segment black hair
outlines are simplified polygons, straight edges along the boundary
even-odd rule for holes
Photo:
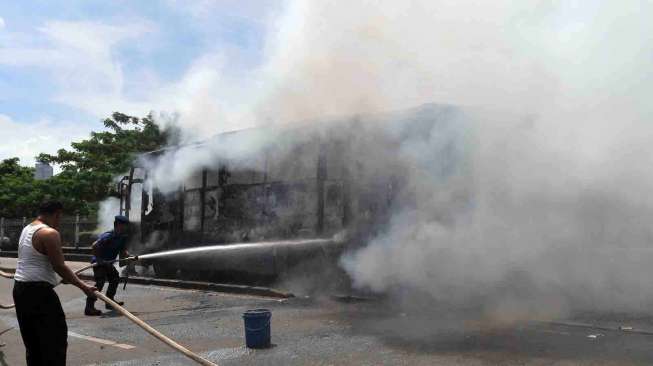
[[[63,210],[63,205],[60,201],[50,200],[48,201],[44,201],[39,207],[38,213],[41,215],[50,215],[55,213],[58,211]]]

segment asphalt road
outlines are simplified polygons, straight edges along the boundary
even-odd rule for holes
[[[128,285],[126,292],[119,290],[118,297],[125,300],[127,308],[167,335],[221,365],[640,365],[653,364],[653,335],[646,334],[646,329],[653,329],[653,315],[640,314],[636,316],[586,313],[582,319],[575,319],[594,326],[525,321],[503,325],[487,324],[454,315],[442,309],[431,312],[404,313],[381,301],[343,301],[328,297],[281,300],[134,285]],[[90,318],[82,315],[84,299],[80,291],[70,286],[61,286],[57,289],[67,315],[70,330],[68,365],[193,365],[124,318],[108,311],[103,317]],[[242,312],[253,308],[268,308],[272,310],[272,348],[264,350],[248,350],[244,345]],[[24,351],[13,310],[1,310],[0,318],[0,341],[7,344],[0,348],[0,365],[23,365]],[[0,302],[11,302],[11,281],[3,279],[0,283]],[[644,333],[619,331],[619,324],[627,324]]]

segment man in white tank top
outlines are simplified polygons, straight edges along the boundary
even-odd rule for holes
[[[82,282],[65,263],[61,247],[61,238],[57,230],[63,211],[63,206],[60,202],[50,201],[41,205],[37,219],[23,229],[19,240],[18,257],[13,294],[19,326],[26,350],[27,366],[42,365],[66,365],[67,327],[65,316],[58,297],[53,288],[59,283],[58,273],[64,282],[77,286],[88,296],[93,296],[96,289]]]

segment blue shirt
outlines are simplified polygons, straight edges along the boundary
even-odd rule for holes
[[[127,239],[127,235],[121,235],[115,234],[113,230],[112,231],[108,231],[100,235],[97,242],[96,246],[97,250],[97,255],[101,260],[106,261],[110,261],[116,259],[116,258],[120,252],[126,249]],[[94,255],[90,263],[95,263],[97,259]]]

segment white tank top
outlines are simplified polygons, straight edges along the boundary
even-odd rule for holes
[[[55,286],[59,283],[59,279],[50,262],[47,256],[37,251],[32,244],[32,238],[37,231],[48,226],[44,224],[30,224],[24,228],[19,239],[17,268],[16,269],[14,279],[20,282],[34,282],[38,281],[47,282]]]

